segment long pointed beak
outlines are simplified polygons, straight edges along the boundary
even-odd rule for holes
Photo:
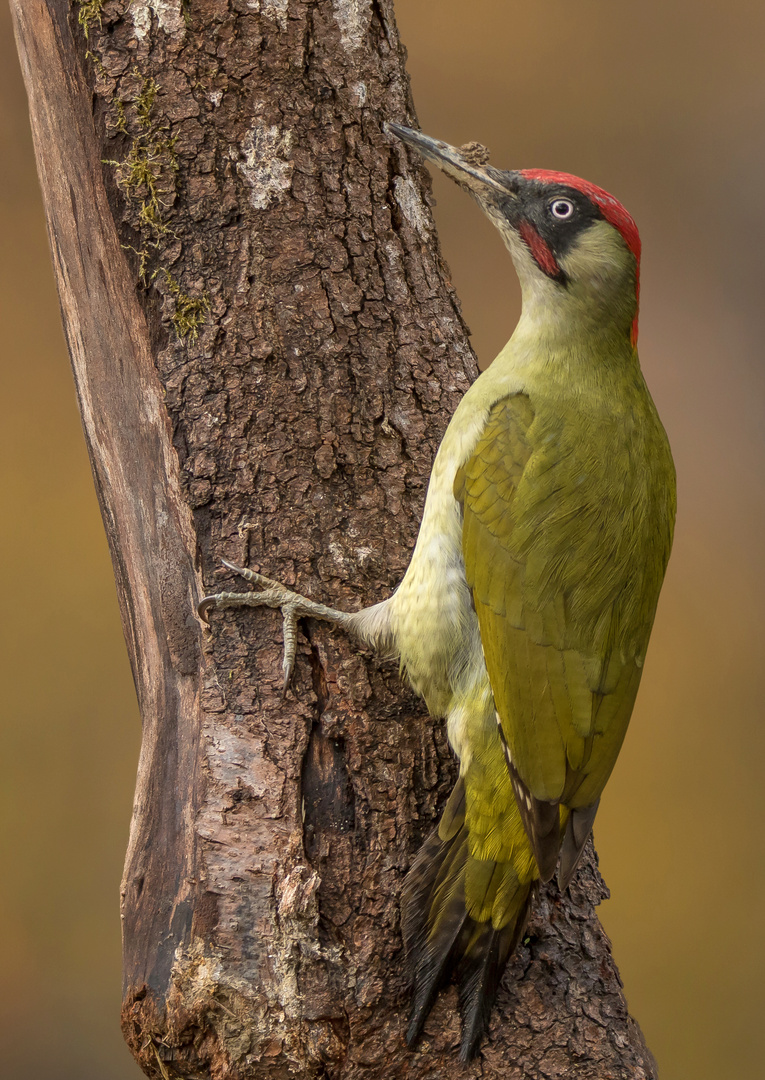
[[[386,130],[417,150],[423,157],[435,164],[459,184],[467,189],[481,200],[491,193],[502,198],[516,197],[523,182],[522,178],[518,173],[502,171],[486,164],[479,164],[469,160],[462,151],[446,143],[427,136],[422,133],[395,123],[389,123],[385,125]]]

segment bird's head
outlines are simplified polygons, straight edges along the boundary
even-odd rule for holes
[[[640,237],[634,220],[614,197],[595,185],[566,173],[543,170],[502,171],[487,164],[485,150],[474,143],[459,149],[401,125],[388,124],[389,131],[416,150],[469,191],[500,232],[512,256],[521,283],[526,318],[571,325],[572,321],[589,330],[601,327],[628,335],[634,346],[637,338],[640,250]]]

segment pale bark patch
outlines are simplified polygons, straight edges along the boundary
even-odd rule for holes
[[[333,0],[333,4],[335,19],[339,29],[343,46],[347,51],[355,51],[362,45],[371,20],[371,5],[368,0]]]
[[[429,216],[418,191],[411,179],[402,177],[397,177],[394,182],[394,195],[400,208],[410,225],[425,239],[429,238],[430,232]]]
[[[180,0],[132,0],[129,10],[132,18],[136,37],[141,42],[147,37],[151,28],[151,16],[153,12],[157,19],[160,28],[168,35],[185,34],[185,23]]]
[[[291,132],[282,130],[276,125],[265,127],[255,127],[247,133],[241,145],[244,161],[239,162],[237,168],[251,187],[250,202],[255,209],[265,209],[275,197],[280,202],[284,193],[291,187],[293,164],[278,155],[289,153],[292,139]]]
[[[260,14],[277,22],[281,29],[285,29],[287,24],[288,0],[248,0],[247,5],[250,9]]]

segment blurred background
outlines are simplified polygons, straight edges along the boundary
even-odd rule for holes
[[[765,83],[762,66],[765,7],[750,2],[546,0],[527,5],[501,0],[397,0],[397,12],[422,130],[456,144],[475,139],[491,147],[493,163],[504,168],[548,167],[580,174],[618,195],[640,224],[644,247],[640,346],[644,371],[672,442],[679,475],[680,503],[676,541],[633,723],[597,819],[596,842],[612,899],[601,908],[632,1008],[659,1063],[662,1080],[756,1080],[765,1057],[763,791],[765,756],[765,380],[762,252],[765,248]],[[121,1041],[118,891],[139,745],[139,722],[106,545],[94,493],[60,324],[21,84],[7,7],[0,7],[0,323],[3,335],[0,464],[4,512],[0,524],[3,785],[0,794],[0,1052],[5,1080],[136,1080],[140,1074]],[[472,202],[439,175],[434,178],[440,236],[482,366],[504,345],[518,316],[519,296],[511,265],[497,235]]]

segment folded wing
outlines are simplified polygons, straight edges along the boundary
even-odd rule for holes
[[[630,542],[623,524],[624,490],[603,490],[601,463],[586,460],[587,432],[574,441],[558,417],[537,415],[529,396],[517,393],[496,403],[474,452],[457,473],[453,491],[463,510],[463,556],[480,626],[483,649],[513,788],[544,881],[553,875],[563,843],[562,885],[569,881],[588,837],[600,795],[621,745],[637,691],[644,648],[653,614],[646,619],[644,605],[629,598],[643,586],[630,568]],[[608,472],[627,485],[629,480],[611,461]]]

